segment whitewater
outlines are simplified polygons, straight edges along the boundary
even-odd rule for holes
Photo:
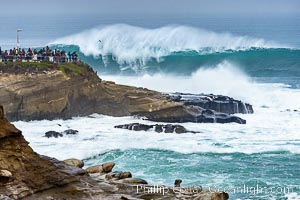
[[[154,58],[158,60],[162,57],[170,54],[174,52],[189,51],[203,52],[204,53],[221,52],[227,50],[243,50],[251,48],[259,48],[286,47],[272,42],[267,42],[262,39],[251,38],[247,36],[235,36],[229,33],[217,33],[203,29],[186,26],[172,25],[154,29],[149,29],[122,24],[118,24],[114,25],[96,28],[77,34],[58,39],[49,44],[79,45],[80,49],[86,56],[91,55],[96,56],[113,54],[118,62],[119,63],[133,63],[138,61],[145,64],[150,58]]]
[[[255,114],[237,115],[247,120],[247,125],[233,124],[208,124],[186,123],[182,124],[189,130],[201,132],[197,134],[163,134],[152,131],[136,132],[114,128],[115,125],[136,122],[150,124],[154,123],[140,118],[132,117],[113,117],[96,114],[85,117],[77,117],[67,120],[15,122],[16,127],[22,130],[31,147],[39,153],[61,159],[74,157],[85,160],[86,166],[114,160],[117,164],[116,170],[127,170],[133,172],[134,176],[145,178],[151,183],[171,185],[176,178],[184,179],[184,185],[196,185],[220,187],[237,187],[246,184],[252,186],[256,184],[268,187],[287,187],[292,190],[288,193],[268,193],[254,194],[230,193],[231,199],[300,199],[299,181],[300,137],[300,98],[299,75],[300,53],[298,49],[284,44],[248,36],[240,36],[225,32],[215,32],[188,26],[171,25],[152,29],[121,24],[98,27],[52,41],[48,45],[68,51],[79,51],[81,59],[90,64],[102,79],[114,81],[117,83],[147,88],[167,93],[175,92],[202,93],[210,93],[230,96],[253,105]],[[51,130],[60,132],[70,128],[78,130],[80,134],[58,138],[45,138],[44,133]],[[123,73],[130,69],[130,73]]]

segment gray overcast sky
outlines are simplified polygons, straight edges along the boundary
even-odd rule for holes
[[[12,14],[16,15],[21,14],[63,14],[61,13],[70,14],[126,14],[130,13],[133,14],[137,13],[146,14],[158,14],[162,13],[169,14],[218,14],[239,14],[243,13],[252,14],[300,14],[300,0],[12,0],[1,0],[1,14]]]

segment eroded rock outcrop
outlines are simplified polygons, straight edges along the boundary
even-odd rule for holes
[[[197,106],[185,106],[179,105],[181,106],[177,106],[165,108],[151,112],[147,113],[143,113],[140,115],[146,116],[149,120],[158,122],[177,123],[189,122],[200,123],[231,123],[233,122],[241,124],[246,124],[246,120],[242,119],[242,118],[224,113],[217,112],[213,110],[207,109]]]
[[[29,147],[28,143],[24,138],[20,130],[8,122],[4,115],[3,107],[0,104],[0,198],[9,200],[12,199],[27,199],[31,200],[42,199],[63,199],[68,200],[91,199],[104,199],[108,200],[133,199],[174,199],[179,198],[190,199],[213,200],[224,200],[228,199],[228,194],[223,192],[200,191],[196,193],[182,193],[168,187],[168,193],[164,193],[159,192],[153,193],[146,193],[144,188],[148,187],[150,192],[150,187],[145,180],[137,178],[132,178],[131,173],[125,172],[118,173],[111,172],[115,163],[107,163],[100,165],[103,170],[101,174],[99,173],[89,176],[86,170],[73,166],[78,164],[82,167],[81,163],[73,160],[68,165],[64,162],[51,158],[37,154]]]
[[[62,66],[58,66],[47,69],[47,73],[37,70],[30,73],[19,67],[18,70],[13,71],[2,66],[2,72],[0,75],[0,101],[6,108],[6,115],[9,120],[34,120],[64,118],[69,118],[77,116],[85,116],[96,113],[113,116],[123,116],[136,115],[145,117],[152,121],[169,122],[209,122],[226,123],[230,122],[245,123],[241,118],[214,111],[209,114],[203,111],[208,110],[193,104],[189,105],[185,102],[177,101],[161,93],[143,88],[120,85],[113,82],[101,80],[93,70],[84,64],[79,66],[74,66],[76,73],[65,73],[70,69]]]
[[[1,170],[7,170],[12,174],[7,181],[0,181],[0,193],[14,199],[17,199],[25,197],[37,192],[70,184],[79,181],[77,176],[86,175],[85,171],[78,168],[70,168],[55,159],[40,156],[31,149],[19,130],[17,129],[4,118],[3,113],[3,107],[1,105],[0,107],[0,166]]]
[[[252,114],[254,111],[252,105],[243,102],[239,100],[234,99],[230,97],[221,95],[205,94],[199,94],[179,93],[174,93],[169,95],[170,99],[176,102],[181,102],[185,104],[183,105],[192,105],[201,107],[205,109],[214,110],[214,111],[229,114],[234,114],[238,113],[247,114]]]

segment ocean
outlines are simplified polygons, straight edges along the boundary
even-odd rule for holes
[[[254,114],[238,114],[247,121],[247,125],[233,124],[206,124],[186,123],[182,124],[188,129],[201,132],[198,134],[161,134],[150,131],[146,132],[131,132],[127,130],[114,129],[114,125],[136,122],[151,124],[154,123],[133,117],[113,117],[96,114],[85,117],[77,117],[67,120],[12,122],[21,130],[33,149],[39,153],[61,159],[76,157],[85,161],[86,167],[108,161],[116,161],[116,170],[131,171],[135,177],[144,178],[152,184],[162,184],[172,186],[175,179],[182,178],[184,187],[190,185],[229,192],[230,199],[300,199],[300,131],[300,16],[217,16],[188,15],[181,16],[159,15],[155,16],[111,15],[69,16],[52,16],[40,18],[22,19],[13,16],[0,23],[0,45],[4,50],[15,46],[16,29],[21,28],[20,39],[22,47],[42,47],[46,45],[68,51],[78,51],[81,60],[91,65],[101,78],[119,83],[152,89],[165,92],[209,93],[227,95],[254,105]],[[44,138],[44,133],[51,130],[62,131],[70,128],[78,130],[78,135],[59,138]]]

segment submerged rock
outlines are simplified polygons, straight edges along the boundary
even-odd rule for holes
[[[65,130],[63,133],[63,134],[68,135],[76,135],[79,131],[78,130],[68,129],[69,130]]]
[[[45,133],[45,137],[49,138],[52,137],[58,138],[59,137],[63,137],[63,134],[55,131],[49,131]]]
[[[174,125],[170,124],[162,125],[163,124],[148,125],[137,123],[132,123],[130,124],[118,125],[113,128],[129,129],[127,130],[138,131],[147,131],[151,129],[152,129],[156,132],[161,133],[161,132],[168,133],[175,133],[179,134],[184,133],[195,133],[197,132],[187,130],[186,128],[180,125]],[[134,128],[135,127],[137,128]]]
[[[62,132],[50,131],[49,131],[45,133],[45,137],[49,138],[52,137],[56,138],[61,137],[63,137],[63,135],[76,135],[79,131],[71,129],[69,129]]]

